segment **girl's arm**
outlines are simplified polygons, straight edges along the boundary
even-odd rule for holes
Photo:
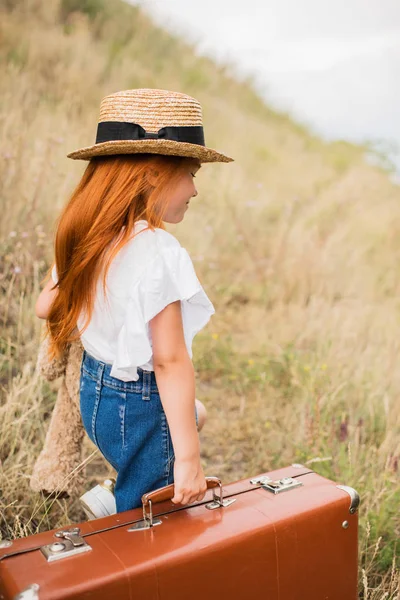
[[[54,282],[51,277],[39,295],[35,305],[35,312],[36,316],[42,319],[46,319],[48,315],[51,305],[55,298],[58,293],[58,286],[53,290],[50,289],[54,286]]]
[[[207,487],[200,461],[200,444],[195,419],[195,375],[194,368],[186,347],[184,336],[180,300],[168,305],[150,321],[150,326],[152,338],[153,362],[157,385],[170,430],[175,455],[174,476],[174,488],[175,494],[172,502],[186,504],[203,498]]]

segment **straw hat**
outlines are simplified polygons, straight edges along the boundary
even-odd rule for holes
[[[147,153],[193,157],[197,158],[202,162],[230,162],[234,160],[220,152],[205,146],[201,105],[196,99],[186,94],[160,89],[141,88],[120,91],[106,96],[101,101],[96,140],[94,145],[82,148],[66,155],[70,158],[87,160],[95,156],[120,154]]]

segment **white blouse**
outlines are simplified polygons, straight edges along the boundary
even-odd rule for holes
[[[162,229],[141,231],[149,224],[144,220],[140,220],[135,223],[135,236],[117,253],[110,266],[106,280],[106,302],[102,288],[102,275],[97,282],[93,313],[89,326],[81,335],[82,345],[88,353],[99,360],[112,365],[110,375],[123,381],[134,381],[138,379],[137,367],[153,372],[151,332],[149,326],[149,321],[169,304],[177,300],[181,301],[182,318],[185,341],[190,358],[192,358],[192,342],[194,337],[208,322],[215,309],[202,287],[196,275],[190,256],[173,235]],[[85,313],[81,313],[77,325],[80,330],[83,326]],[[53,282],[57,283],[57,273],[55,265],[52,271]]]

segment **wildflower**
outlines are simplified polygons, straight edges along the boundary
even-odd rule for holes
[[[212,339],[216,340],[217,338],[218,340],[219,335],[217,333],[213,333],[212,335]]]
[[[29,233],[27,232],[22,232],[21,235],[22,238],[27,238],[29,235]]]
[[[254,360],[252,359],[248,359],[248,363],[249,365],[253,365],[254,364]]]
[[[326,370],[327,368],[327,366],[324,362],[324,364],[322,364],[320,368],[322,369],[320,370]]]
[[[13,270],[13,272],[18,274],[19,273],[21,272],[21,268],[19,266],[15,266]]]
[[[16,237],[17,233],[16,231],[12,231],[9,233],[9,237]]]
[[[304,371],[309,372],[310,370],[310,366],[308,365],[306,365],[303,367]]]

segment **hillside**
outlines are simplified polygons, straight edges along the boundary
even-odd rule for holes
[[[198,381],[197,396],[208,408],[208,421],[200,436],[205,473],[229,482],[298,461],[337,482],[355,487],[360,494],[360,597],[371,600],[396,597],[398,585],[400,474],[400,412],[399,325],[400,189],[383,169],[366,164],[363,148],[344,142],[325,143],[283,114],[271,110],[257,94],[250,80],[236,81],[229,66],[216,66],[210,59],[196,55],[196,48],[156,27],[139,9],[117,0],[53,0],[0,0],[0,57],[2,72],[0,99],[1,146],[0,177],[2,217],[0,221],[1,262],[1,441],[2,536],[19,536],[85,519],[76,500],[44,501],[28,489],[29,474],[43,442],[59,382],[43,382],[34,373],[41,323],[34,315],[34,305],[45,273],[51,261],[55,220],[87,163],[66,159],[66,153],[94,142],[101,97],[114,91],[138,87],[156,87],[186,92],[202,103],[206,144],[235,158],[234,163],[205,165],[196,181],[199,192],[182,223],[168,228],[191,254],[199,277],[217,310],[208,327],[195,337],[193,352]],[[111,472],[97,452],[87,466],[87,488]],[[87,438],[84,452],[88,458],[95,448]]]

